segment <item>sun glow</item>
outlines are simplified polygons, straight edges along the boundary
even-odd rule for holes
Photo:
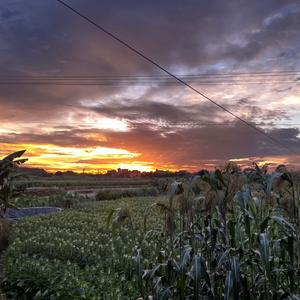
[[[223,166],[225,162],[217,160],[198,162],[200,163],[191,165],[172,163],[161,160],[157,161],[157,157],[145,153],[114,147],[87,146],[83,147],[67,147],[50,144],[28,144],[22,143],[18,144],[8,143],[0,143],[0,159],[8,154],[20,150],[27,149],[25,157],[29,158],[26,166],[31,167],[42,168],[49,172],[64,171],[72,171],[80,173],[84,171],[90,173],[104,173],[108,170],[115,170],[119,168],[131,170],[137,170],[141,172],[150,172],[156,169],[175,171],[182,169],[193,172],[199,171],[202,168],[213,169],[219,166]],[[275,156],[269,157],[251,157],[233,158],[229,160],[238,164],[243,168],[253,166],[254,161],[260,166],[264,164],[268,164],[272,170],[277,164],[285,164],[289,166],[299,166],[298,158],[289,156]],[[95,134],[92,138],[100,141],[102,137]]]
[[[124,169],[133,170],[137,170],[141,172],[148,172],[153,171],[156,169],[152,166],[148,165],[143,165],[142,163],[138,163],[134,162],[131,164],[125,164],[123,163],[119,164],[119,168]]]
[[[85,148],[65,147],[59,147],[51,145],[40,145],[42,146],[38,146],[38,147],[47,151],[48,153],[44,154],[44,157],[51,155],[64,155],[76,157],[83,159],[86,158],[100,158],[98,157],[105,158],[131,158],[141,155],[138,153],[132,153],[128,151],[123,149],[119,149],[103,147],[89,147]]]
[[[111,169],[124,168],[146,171],[152,170],[152,168],[140,162],[131,162],[140,156],[140,153],[131,152],[125,149],[102,147],[88,147],[84,148],[66,147],[61,147],[49,144],[45,145],[23,144],[19,144],[15,145],[2,143],[0,153],[1,157],[18,150],[23,149],[27,149],[26,156],[30,158],[27,164],[30,167],[36,167],[43,168],[48,171],[69,170],[81,172],[84,169],[89,172],[102,172]]]

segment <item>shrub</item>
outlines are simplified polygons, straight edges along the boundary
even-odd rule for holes
[[[66,193],[60,193],[60,194],[49,196],[41,196],[43,197],[35,196],[23,196],[16,198],[14,202],[17,207],[42,207],[46,206],[68,208],[75,207],[81,201],[85,200],[86,199],[82,196],[76,194],[74,195]]]
[[[96,199],[97,201],[108,200],[114,200],[122,198],[140,197],[153,196],[158,196],[158,190],[155,188],[151,187],[149,188],[128,189],[126,190],[102,190],[97,192]]]

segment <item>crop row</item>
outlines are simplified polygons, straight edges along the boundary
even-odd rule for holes
[[[14,297],[26,299],[79,299],[130,299],[138,296],[138,290],[134,283],[135,271],[134,253],[137,244],[143,245],[145,252],[151,255],[153,249],[160,250],[161,244],[158,239],[153,239],[150,234],[148,238],[144,238],[143,233],[140,229],[145,209],[154,201],[150,198],[121,201],[116,204],[112,203],[108,205],[102,202],[97,208],[80,210],[69,210],[54,216],[38,217],[21,221],[15,226],[12,237],[13,241],[6,255],[6,280],[3,287],[8,291],[14,291]],[[109,212],[116,206],[123,207],[131,206],[136,218],[132,217],[133,228],[128,227],[116,228],[113,233],[107,223]],[[153,223],[159,224],[157,217],[153,216]]]
[[[249,299],[277,299],[296,300],[300,299],[300,267],[299,178],[283,170],[279,170],[272,174],[268,174],[265,169],[257,167],[249,172],[243,172],[236,168],[206,172],[202,176],[196,176],[192,181],[176,182],[170,186],[169,195],[161,198],[142,198],[111,201],[87,202],[80,208],[68,210],[54,216],[33,218],[17,223],[12,236],[12,242],[6,253],[6,278],[2,287],[19,299],[136,299],[140,297],[144,299],[223,299],[228,300]]]

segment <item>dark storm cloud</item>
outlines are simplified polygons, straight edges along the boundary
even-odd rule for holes
[[[290,13],[284,13],[291,4],[297,1],[252,1],[250,6],[249,1],[200,1],[193,0],[184,2],[170,0],[157,2],[151,1],[97,1],[72,1],[72,5],[76,7],[122,37],[165,65],[172,67],[178,65],[196,67],[205,64],[216,64],[222,62],[227,56],[235,57],[237,61],[253,58],[263,43],[264,48],[274,44],[279,37],[288,42],[296,41],[294,34],[298,24],[297,15],[292,9]],[[4,67],[13,73],[17,71],[26,73],[37,72],[101,73],[105,74],[122,72],[126,74],[140,72],[148,72],[154,70],[150,65],[110,39],[54,1],[41,1],[33,0],[29,2],[4,0],[1,9],[1,44],[5,44],[2,54],[4,56],[1,62]],[[231,39],[245,39],[245,45],[233,44]],[[282,18],[271,17],[282,12]],[[264,25],[267,19],[271,18],[268,24]],[[256,28],[258,32],[252,33]]]
[[[300,3],[287,6],[281,10],[275,12],[265,19],[263,23],[254,31],[245,35],[245,41],[244,45],[233,44],[229,44],[223,55],[233,58],[238,61],[250,60],[260,55],[267,54],[266,51],[274,51],[279,58],[282,58],[295,60],[295,58],[299,57],[295,51],[295,46],[297,49],[300,45],[298,37],[298,30],[295,28],[299,28],[300,24]]]
[[[179,163],[198,163],[202,160],[209,159],[228,159],[236,157],[262,156],[265,155],[286,154],[286,151],[278,148],[256,132],[244,126],[237,126],[235,127],[221,127],[206,126],[199,128],[187,128],[179,131],[167,133],[163,131],[154,131],[148,128],[139,127],[132,131],[121,135],[118,133],[112,133],[109,137],[108,143],[119,144],[132,151],[137,148],[137,140],[139,144],[138,149],[143,153],[150,153],[158,158]],[[300,141],[296,137],[298,133],[293,130],[288,129],[280,136],[287,143],[297,149],[300,147]],[[271,130],[269,134],[274,134]]]
[[[248,1],[190,1],[183,3],[169,0],[164,2],[134,1],[88,1],[72,1],[73,5],[135,45],[147,54],[170,68],[177,66],[188,67],[198,67],[226,63],[226,58],[234,58],[239,63],[254,58],[260,51],[274,45],[278,48],[278,37],[286,43],[296,43],[295,31],[298,25],[297,13],[292,10],[288,13],[284,11],[291,6],[292,1],[252,1],[250,6]],[[154,68],[71,13],[54,1],[41,1],[33,0],[29,2],[3,0],[0,13],[0,49],[1,57],[0,64],[3,74],[119,74],[153,73]],[[103,89],[80,87],[31,87],[29,88],[17,88],[33,102],[56,102],[55,95],[51,92],[54,88],[60,91],[60,102],[75,102],[81,97],[95,97],[115,93],[116,89]],[[10,101],[17,103],[31,101],[19,95],[14,87],[6,88],[10,96]],[[245,45],[232,44],[231,39],[245,39]],[[5,90],[0,98],[1,102],[7,101]],[[273,17],[277,12],[281,17]],[[250,33],[257,28],[258,33]],[[292,55],[298,55],[296,50]],[[268,24],[263,24],[269,19]]]
[[[191,125],[196,122],[213,123],[217,118],[228,119],[227,113],[213,104],[207,101],[199,101],[199,104],[180,105],[176,105],[168,103],[157,102],[149,100],[144,101],[130,100],[128,99],[124,101],[116,101],[100,104],[96,107],[92,108],[92,110],[98,112],[100,115],[112,118],[117,118],[124,119],[130,122],[142,120],[143,122],[150,121],[155,125],[157,121],[163,121],[171,124],[190,123]],[[251,104],[251,102],[247,99],[240,99],[235,104],[221,103],[220,104],[233,111],[241,111],[240,115],[250,122],[255,122],[259,117],[260,121],[269,122],[273,122],[287,117],[285,112],[280,109],[274,109],[262,108]],[[236,122],[237,120],[231,117],[229,121]]]
[[[186,121],[186,122],[195,120],[196,115],[199,112],[195,112],[192,108],[194,107],[181,107],[173,105],[168,103],[164,103],[151,101],[143,101],[145,102],[130,101],[128,100],[121,103],[119,102],[110,103],[97,106],[94,110],[100,114],[105,116],[112,117],[116,117],[129,120],[154,120],[159,121],[159,120],[177,123],[179,122]]]
[[[277,70],[297,68],[295,61],[299,60],[300,41],[298,37],[300,8],[298,1],[267,0],[263,1],[232,0],[146,1],[137,0],[121,1],[76,0],[68,2],[154,59],[175,72],[191,72],[195,70],[201,72],[225,70],[261,70],[265,68]],[[85,136],[89,132],[70,127],[61,129],[57,128],[48,134],[34,134],[25,130],[23,134],[2,135],[0,142],[41,143],[51,143],[62,146],[107,146],[126,149],[168,161],[186,164],[196,163],[201,159],[225,159],[242,156],[273,155],[282,151],[268,144],[254,132],[244,126],[222,127],[157,128],[153,129],[154,122],[163,121],[168,123],[197,122],[206,122],[218,120],[228,120],[227,116],[209,103],[192,104],[180,103],[182,87],[151,87],[134,100],[122,95],[127,88],[119,87],[62,86],[0,86],[0,122],[10,121],[15,122],[22,120],[26,123],[37,121],[65,121],[66,113],[72,111],[91,111],[103,116],[128,120],[131,125],[129,132],[99,132],[107,135],[107,141],[91,140]],[[0,67],[2,76],[15,75],[115,75],[158,74],[155,68],[71,13],[55,1],[49,0],[14,1],[2,0],[0,10]],[[242,99],[235,104],[217,101],[250,121],[259,119],[268,122],[288,117],[286,110],[261,107],[255,104],[257,88],[253,87],[252,99]],[[271,131],[273,135],[294,147],[299,147],[298,131],[290,129]],[[96,100],[102,103],[93,108],[81,108],[81,100]],[[115,95],[119,95],[117,100],[111,100]],[[239,90],[232,89],[233,94]],[[96,128],[90,132],[98,132]],[[160,96],[162,101],[156,101]]]
[[[75,130],[69,130],[65,131],[57,131],[47,134],[34,134],[25,132],[21,134],[8,134],[0,136],[0,143],[8,143],[29,144],[51,144],[64,147],[78,147],[93,146],[100,143],[97,141],[90,141],[86,138],[84,136],[85,131]]]

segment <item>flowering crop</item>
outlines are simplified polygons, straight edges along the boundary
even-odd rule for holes
[[[160,248],[160,242],[149,237],[145,239],[140,225],[143,221],[143,215],[147,207],[152,204],[153,198],[147,198],[113,202],[104,202],[92,208],[79,210],[68,210],[57,215],[37,217],[19,221],[14,227],[12,238],[13,242],[6,253],[5,258],[6,279],[3,284],[4,288],[15,297],[23,299],[79,299],[136,299],[138,295],[138,290],[135,285],[135,265],[133,255],[135,251],[136,244],[142,244],[150,255],[152,247]],[[112,233],[111,228],[107,228],[107,216],[110,210],[119,207],[126,207],[130,205],[133,215],[133,228],[125,227],[118,228]],[[152,222],[157,226],[160,222],[154,213]]]

